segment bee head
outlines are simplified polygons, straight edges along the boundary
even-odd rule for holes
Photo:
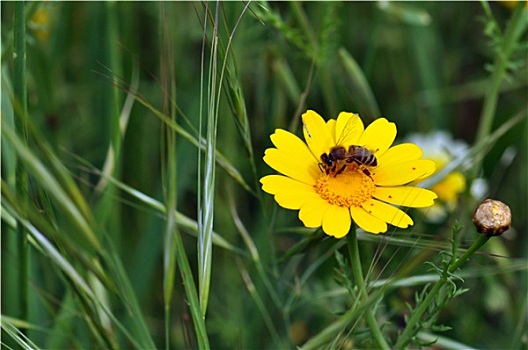
[[[320,157],[321,160],[323,164],[329,167],[332,167],[334,162],[332,158],[328,155],[325,153],[323,153]]]

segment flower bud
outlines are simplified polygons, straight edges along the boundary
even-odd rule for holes
[[[473,218],[473,222],[475,225],[478,232],[488,236],[497,236],[501,235],[511,227],[511,211],[509,207],[501,201],[489,199],[485,199],[477,208]]]

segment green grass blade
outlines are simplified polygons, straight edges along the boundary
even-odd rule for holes
[[[218,35],[218,18],[219,4],[217,4],[215,14],[215,19],[213,23],[213,29],[209,70],[206,115],[207,113],[205,147],[205,155],[203,171],[203,177],[200,184],[202,198],[199,202],[198,212],[199,214],[200,229],[198,237],[198,265],[199,297],[202,313],[202,317],[205,318],[209,296],[212,254],[212,236],[214,213],[215,171],[216,141],[218,114],[218,110],[216,105],[218,90],[217,92],[218,69],[217,65]]]

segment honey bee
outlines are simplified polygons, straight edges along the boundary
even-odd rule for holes
[[[374,152],[363,146],[357,145],[350,145],[347,149],[343,144],[350,133],[354,130],[354,125],[351,123],[352,117],[344,127],[336,146],[332,147],[328,153],[323,153],[320,157],[321,163],[319,163],[319,167],[322,172],[336,176],[344,171],[347,167],[354,163],[362,168],[362,170],[366,175],[371,176],[370,171],[365,167],[373,167],[377,166],[377,159]]]
[[[360,166],[363,166],[362,169],[365,174],[369,176],[371,175],[367,168],[364,166],[370,166],[374,167],[377,166],[377,159],[373,152],[362,146],[354,145],[349,146],[347,151],[345,147],[337,145],[339,146],[332,147],[329,153],[324,153],[320,156],[321,162],[319,166],[322,172],[329,174],[333,173],[336,176],[344,171],[348,165],[355,163]]]

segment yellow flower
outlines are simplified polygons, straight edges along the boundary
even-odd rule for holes
[[[264,161],[271,167],[283,175],[270,175],[263,177],[260,181],[265,192],[272,194],[279,205],[288,209],[299,210],[299,218],[307,228],[316,228],[322,226],[323,232],[340,239],[349,232],[352,219],[361,228],[367,232],[378,233],[387,231],[387,223],[404,229],[413,223],[412,219],[403,211],[394,206],[419,207],[427,207],[433,205],[436,194],[430,190],[406,185],[413,181],[427,177],[435,171],[434,161],[421,159],[422,150],[414,144],[406,143],[391,147],[396,135],[396,125],[383,118],[376,119],[365,129],[363,123],[357,114],[341,112],[336,120],[332,119],[326,122],[316,112],[309,110],[302,117],[304,125],[303,131],[306,143],[291,133],[278,128],[270,138],[276,148],[270,148],[265,151]],[[356,148],[367,151],[360,156],[348,154],[325,165],[323,154],[330,158],[333,147],[342,146],[347,151],[351,145],[362,146]]]

